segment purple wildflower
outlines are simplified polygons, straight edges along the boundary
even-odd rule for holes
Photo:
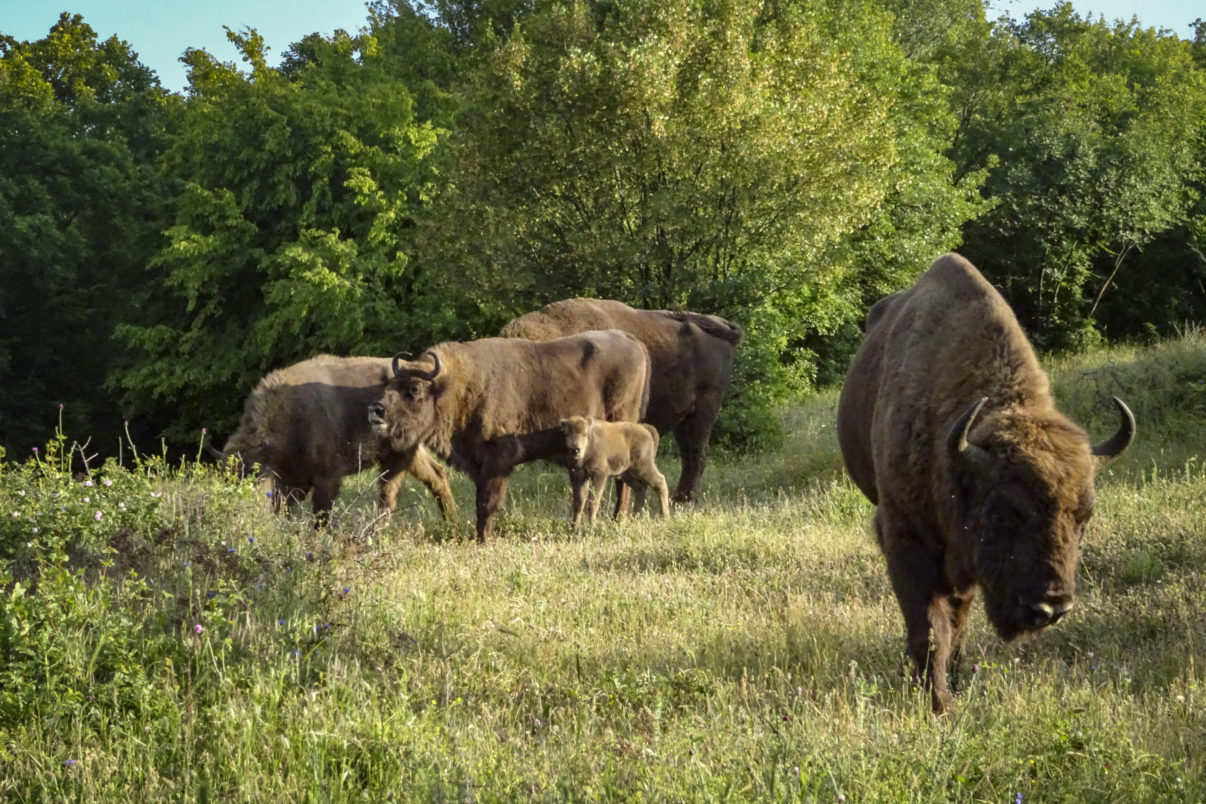
[[[94,515],[95,520],[99,522],[100,521],[101,521],[103,517],[103,513],[99,510],[97,510]]]
[[[204,627],[199,623],[194,625],[193,629],[195,634],[199,635],[204,632]]]

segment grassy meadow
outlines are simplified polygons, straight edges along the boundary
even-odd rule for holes
[[[903,625],[870,529],[871,507],[844,477],[833,431],[836,390],[796,400],[781,411],[787,434],[778,452],[750,457],[712,456],[701,504],[666,520],[603,521],[583,534],[568,532],[569,490],[564,472],[535,464],[518,471],[494,541],[483,548],[472,541],[472,490],[458,475],[459,525],[444,525],[425,490],[409,481],[400,510],[385,528],[373,528],[375,492],[368,473],[346,484],[332,528],[315,534],[304,510],[273,520],[254,487],[213,468],[173,465],[139,453],[75,477],[64,470],[68,439],[0,460],[0,800],[11,801],[562,801],[1200,801],[1206,798],[1206,573],[1206,335],[1191,332],[1175,342],[1094,352],[1047,363],[1061,407],[1100,440],[1117,427],[1110,394],[1122,396],[1137,414],[1140,435],[1128,454],[1099,474],[1097,512],[1084,541],[1077,609],[1056,627],[1008,645],[995,638],[977,602],[952,716],[932,717],[927,693],[913,685],[903,652]],[[678,461],[665,455],[662,466],[673,483]]]

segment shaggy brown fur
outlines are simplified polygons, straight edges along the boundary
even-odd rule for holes
[[[282,500],[300,500],[313,491],[312,503],[317,525],[326,518],[339,491],[343,477],[376,465],[381,473],[379,485],[380,503],[384,511],[393,511],[406,473],[410,472],[430,490],[446,517],[455,519],[456,509],[444,468],[424,449],[404,453],[391,450],[376,434],[363,414],[366,406],[379,398],[392,371],[390,358],[319,356],[272,372],[261,379],[246,400],[240,427],[228,440],[219,458],[239,456],[242,465],[260,464],[261,485],[271,498],[273,510],[279,510]]]
[[[968,612],[977,588],[983,589],[988,617],[1003,639],[1053,624],[1072,607],[1079,541],[1094,504],[1094,474],[1098,465],[1124,450],[1134,433],[1133,417],[1118,399],[1124,425],[1110,442],[1093,448],[1084,432],[1057,410],[1033,350],[1004,299],[965,258],[950,253],[938,259],[910,290],[884,298],[870,310],[865,339],[849,370],[838,407],[838,438],[850,477],[877,507],[875,525],[894,591],[906,622],[908,653],[930,687],[935,711],[947,710],[951,702],[946,680],[948,664],[957,663]]]
[[[650,369],[647,349],[631,335],[617,330],[584,333],[547,342],[497,338],[435,345],[420,361],[395,360],[395,373],[380,400],[369,408],[369,418],[398,452],[423,444],[474,479],[477,489],[477,535],[480,542],[489,538],[494,516],[504,500],[510,473],[518,463],[539,458],[564,459],[564,443],[547,437],[563,418],[574,415],[592,416],[612,421],[638,421],[644,414],[649,392]]]
[[[561,300],[508,322],[499,333],[503,336],[547,340],[585,330],[614,328],[631,333],[648,348],[653,369],[648,409],[644,420],[663,433],[673,433],[682,457],[682,469],[673,499],[683,504],[692,501],[697,493],[706,460],[711,431],[727,389],[742,331],[738,325],[717,316],[688,312],[636,309],[617,301],[583,298]]]
[[[606,422],[578,416],[561,420],[560,424],[565,440],[572,490],[572,528],[578,528],[586,501],[587,481],[590,481],[593,492],[588,521],[592,525],[597,516],[606,482],[609,478],[618,476],[635,488],[634,514],[639,514],[643,507],[647,488],[651,486],[658,492],[661,516],[669,516],[669,498],[666,480],[655,464],[660,435],[651,424],[626,422]]]

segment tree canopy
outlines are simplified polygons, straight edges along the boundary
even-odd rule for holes
[[[180,445],[235,425],[242,397],[264,372],[320,352],[382,354],[493,334],[504,321],[556,298],[597,294],[644,307],[686,308],[725,315],[746,328],[733,394],[719,425],[722,441],[753,448],[774,435],[773,401],[785,393],[840,378],[871,302],[908,284],[939,253],[957,247],[1003,289],[1040,347],[1063,348],[1102,338],[1150,337],[1202,318],[1205,308],[1206,24],[1198,21],[1193,41],[1128,23],[1083,19],[1066,2],[1025,17],[990,20],[979,0],[828,0],[804,5],[763,0],[376,0],[359,32],[304,36],[273,66],[255,30],[229,31],[243,64],[221,63],[203,50],[188,50],[189,85],[183,94],[168,93],[121,39],[99,40],[81,17],[64,14],[44,39],[24,43],[0,34],[0,444],[12,449],[40,442],[62,417],[68,430],[116,442],[122,418]]]

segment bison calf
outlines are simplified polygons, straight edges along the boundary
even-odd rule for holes
[[[607,422],[576,416],[560,420],[560,425],[565,437],[567,459],[573,492],[573,528],[579,525],[586,501],[586,484],[589,479],[594,488],[589,517],[591,525],[595,521],[607,479],[616,476],[635,488],[634,513],[639,513],[643,507],[647,487],[652,486],[658,491],[661,514],[667,517],[669,510],[669,498],[667,484],[655,461],[659,438],[657,430],[652,425],[627,422]]]

